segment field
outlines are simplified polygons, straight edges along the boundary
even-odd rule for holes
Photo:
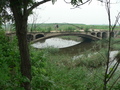
[[[77,30],[75,31],[79,30],[77,31],[82,30],[89,30],[93,31],[98,30],[108,30],[108,25],[92,25],[78,24],[63,23],[56,23],[48,24],[50,23],[46,24],[29,24],[28,27],[28,31],[39,31],[44,32],[57,31],[55,30],[60,31],[70,31]],[[120,26],[115,26],[117,27],[113,30],[120,30]],[[58,28],[55,26],[58,25]]]
[[[32,32],[37,31],[44,32],[59,31],[70,31],[68,32],[75,31],[81,31],[79,30],[86,31],[94,31],[101,30],[99,31],[105,30],[103,31],[108,30],[108,25],[93,25],[79,24],[65,23],[46,23],[42,24],[36,23],[38,24],[28,24],[28,32]],[[5,26],[1,26],[7,31],[10,32],[11,31],[15,31],[15,29],[14,25],[9,25]],[[120,26],[116,26],[114,30],[120,30]],[[57,27],[55,26],[58,25]]]

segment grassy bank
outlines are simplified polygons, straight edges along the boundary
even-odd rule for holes
[[[61,90],[74,90],[72,89],[79,90],[101,90],[102,88],[102,86],[103,82],[102,84],[103,74],[102,76],[104,69],[102,66],[104,66],[105,62],[103,59],[100,59],[101,58],[103,58],[101,56],[99,57],[100,60],[98,60],[98,57],[99,56],[95,55],[91,57],[90,58],[88,54],[87,54],[78,58],[74,59],[71,56],[63,54],[59,55],[56,51],[56,54],[49,54],[49,60],[47,62],[47,70],[49,74],[50,78],[52,78],[54,80],[56,87],[51,88],[54,90],[56,89],[59,90],[63,89]]]
[[[105,69],[106,62],[107,56],[107,50],[104,48],[102,48],[98,51],[94,53],[90,53],[93,51],[86,51],[81,55],[75,58],[74,58],[70,55],[64,53],[64,54],[59,53],[59,50],[54,48],[48,48],[47,47],[46,52],[48,52],[48,58],[47,62],[46,71],[48,72],[50,79],[54,82],[54,86],[49,89],[52,90],[103,90],[103,81]],[[111,79],[110,83],[108,85],[108,89],[111,86],[115,79],[118,75],[118,71],[116,75],[115,73],[115,77]],[[115,88],[120,87],[120,83],[117,83],[113,89],[111,90],[120,90]],[[105,40],[101,42],[96,43],[99,44],[106,42],[106,40]],[[114,40],[114,44],[116,42],[118,42],[118,40]],[[115,44],[113,45],[117,45],[119,44]],[[106,46],[105,43],[104,46]],[[116,49],[118,49],[117,47]]]

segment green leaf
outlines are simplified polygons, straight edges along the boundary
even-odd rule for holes
[[[107,73],[106,78],[109,78],[111,76],[108,74]]]

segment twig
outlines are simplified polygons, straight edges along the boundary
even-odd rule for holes
[[[118,76],[118,77],[113,83],[109,90],[112,90],[113,87],[120,78],[120,76]]]

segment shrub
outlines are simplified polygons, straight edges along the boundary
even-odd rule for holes
[[[6,37],[4,32],[2,31],[0,31],[0,88],[1,90],[5,90],[12,89],[10,90],[19,89],[23,90],[22,89],[20,86],[20,83],[22,79],[20,71],[20,58],[18,49],[17,44],[17,42],[15,38],[14,40],[10,42],[8,37]]]
[[[17,40],[18,39],[14,38],[13,41],[9,40],[9,38],[4,35],[6,34],[2,31],[0,31],[0,90],[23,90],[25,89],[21,87],[21,83],[24,81],[28,80],[27,78],[22,76],[20,70],[20,57],[18,48],[17,44]],[[46,59],[46,53],[42,51],[36,51],[35,49],[31,49],[31,53],[32,67],[32,78],[33,76],[31,83],[31,87],[32,85],[33,90],[41,89],[41,90],[50,88],[53,85],[53,81],[48,77],[46,69],[45,69],[47,57]]]
[[[104,50],[98,51],[101,53],[98,53],[90,54],[89,52],[85,54],[80,56],[79,58],[76,58],[76,60],[74,60],[75,65],[73,65],[77,67],[80,66],[84,66],[90,68],[98,68],[105,65],[106,61],[106,51]]]
[[[51,46],[49,47],[48,47],[44,49],[47,53],[54,54],[58,52],[59,50],[59,48],[55,48]]]
[[[54,84],[54,82],[48,77],[48,73],[45,68],[46,68],[46,66],[47,62],[46,64],[47,57],[46,59],[47,53],[46,52],[42,50],[40,52],[39,50],[37,51],[34,49],[30,50],[33,52],[31,52],[32,66],[32,89],[35,90],[39,89],[42,90],[47,90],[51,88]]]

